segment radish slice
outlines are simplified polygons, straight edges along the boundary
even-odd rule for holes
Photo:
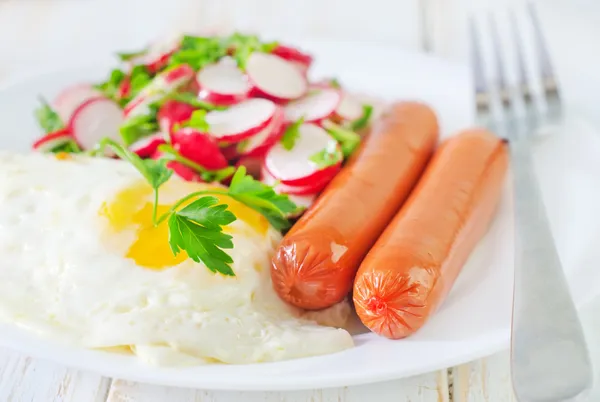
[[[271,53],[278,56],[295,64],[295,65],[305,76],[307,72],[313,61],[312,56],[301,51],[295,48],[283,45],[278,45]]]
[[[146,53],[129,61],[133,66],[142,64],[145,65],[149,72],[153,74],[157,73],[158,71],[166,66],[172,54],[179,49],[182,38],[182,34],[178,34],[156,42],[151,45]]]
[[[220,141],[229,142],[238,142],[250,137],[264,129],[270,122],[278,109],[274,103],[265,99],[249,99],[233,106],[227,110],[221,111],[212,111],[206,114],[206,121],[209,125],[209,131],[212,136]]]
[[[199,98],[218,105],[229,105],[234,104],[246,99],[250,90],[250,86],[243,72],[234,64],[221,61],[218,63],[212,64],[205,67],[197,74],[196,79],[200,87]]]
[[[325,168],[319,168],[317,164],[309,159],[314,155],[328,148],[334,147],[339,151],[339,146],[335,140],[322,128],[314,124],[302,124],[299,128],[299,135],[292,149],[287,151],[280,143],[271,148],[266,157],[265,165],[269,173],[284,184],[292,186],[306,186],[321,182],[327,178],[333,177],[339,169],[343,158],[341,151],[337,154],[339,155],[336,164]]]
[[[340,93],[333,89],[317,89],[302,98],[291,102],[285,106],[285,117],[287,122],[294,122],[303,117],[305,122],[318,122],[329,117],[333,114],[340,103],[341,99]]]
[[[308,185],[300,186],[292,186],[280,183],[272,176],[266,168],[263,168],[261,172],[261,179],[266,185],[275,186],[275,190],[277,193],[293,195],[315,195],[322,191],[339,170],[329,177],[324,177],[324,180],[321,180]]]
[[[291,100],[299,98],[306,93],[308,85],[306,78],[293,64],[280,57],[273,54],[258,52],[253,52],[247,60],[246,69],[249,78],[254,87],[255,92],[266,97],[279,101]]]
[[[264,162],[263,158],[246,156],[239,159],[235,166],[236,168],[240,166],[246,167],[248,173],[257,180],[261,180],[263,176],[263,170],[264,172],[263,166]]]
[[[174,125],[188,120],[191,116],[195,109],[194,107],[186,103],[171,100],[167,100],[160,108],[157,114],[157,118],[160,128],[163,133],[171,133]]]
[[[52,133],[50,133],[37,140],[33,145],[33,149],[37,151],[44,152],[48,152],[57,147],[65,144],[73,139],[68,130],[65,128]]]
[[[175,161],[170,161],[166,163],[166,167],[174,171],[175,174],[184,180],[190,182],[203,182],[201,175],[191,168],[179,162]]]
[[[177,131],[171,135],[174,149],[178,151],[182,156],[210,170],[216,170],[224,168],[228,166],[228,162],[221,152],[216,142],[213,138],[192,128],[187,127]]]
[[[62,91],[55,99],[53,103],[53,106],[62,121],[66,123],[71,119],[76,109],[88,100],[102,97],[102,94],[90,85],[84,83],[71,86]]]
[[[92,149],[104,136],[121,143],[120,133],[119,129],[124,120],[123,114],[120,108],[116,103],[109,99],[103,98],[98,98],[89,100],[80,106],[73,114],[73,116],[69,123],[69,128],[77,142],[84,150]]]
[[[157,150],[159,146],[166,143],[163,133],[156,133],[140,139],[133,144],[129,146],[129,149],[140,157],[145,158],[152,156]]]
[[[267,151],[277,143],[283,133],[284,116],[282,109],[278,109],[271,121],[263,130],[239,144],[237,150],[241,155],[251,157],[264,157]]]
[[[353,121],[360,118],[363,114],[363,105],[354,98],[348,94],[343,94],[341,101],[337,107],[335,113],[340,119],[344,120]]]
[[[193,78],[195,74],[193,69],[189,65],[183,64],[173,69],[164,72],[155,77],[141,92],[125,106],[124,111],[125,116],[129,117],[146,114],[148,113],[148,107],[152,104],[162,99],[166,96],[176,91],[183,86],[189,83]]]

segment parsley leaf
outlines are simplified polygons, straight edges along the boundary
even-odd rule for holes
[[[327,147],[315,154],[309,157],[309,160],[315,163],[319,169],[323,169],[336,164],[342,160],[343,156],[337,146],[337,142],[330,142]]]
[[[65,126],[60,117],[52,108],[44,98],[38,97],[41,104],[34,112],[39,125],[43,129],[46,134],[54,132],[61,129],[65,127]]]
[[[217,205],[219,201],[216,197],[206,196],[196,200],[179,211],[172,214],[168,220],[169,232],[169,244],[175,256],[183,249],[193,261],[203,263],[213,272],[218,272],[227,276],[236,276],[230,265],[234,260],[222,249],[230,249],[234,247],[231,236],[222,232],[222,227],[234,222],[236,218],[234,214],[227,210],[227,205]]]
[[[137,51],[127,52],[120,52],[116,53],[117,57],[123,62],[127,62],[144,55],[148,52],[148,48],[145,48]]]
[[[153,80],[153,76],[144,65],[136,65],[131,71],[129,75],[130,85],[129,97],[130,99],[134,97]]]
[[[350,128],[355,131],[358,131],[368,126],[369,121],[373,112],[373,106],[371,105],[363,105],[363,113],[361,117],[355,120],[350,123]]]
[[[209,130],[209,126],[205,118],[207,113],[206,110],[195,110],[192,114],[188,120],[174,126],[174,131],[180,130],[178,129],[186,127],[192,128],[200,132],[205,133]]]
[[[329,120],[324,120],[322,125],[335,140],[340,144],[344,157],[347,158],[354,152],[359,145],[362,138],[355,132],[336,124]]]
[[[296,141],[300,134],[299,131],[299,127],[304,123],[304,117],[302,117],[287,127],[281,139],[281,142],[284,148],[289,151],[293,149]]]
[[[124,80],[127,79],[127,74],[119,69],[113,69],[110,74],[108,79],[104,82],[95,85],[95,88],[99,90],[107,97],[114,100],[119,100],[119,96],[120,88]]]
[[[208,64],[214,63],[227,54],[227,49],[224,45],[222,39],[217,37],[198,37],[187,35],[182,38],[180,49],[172,54],[169,61],[168,68],[174,67],[183,64],[188,64],[196,71]]]
[[[124,121],[120,128],[120,134],[123,140],[123,143],[128,146],[134,143],[140,139],[151,134],[153,134],[159,131],[159,125],[157,119],[157,108],[151,106],[148,114],[144,115],[139,115],[131,117]]]
[[[70,140],[50,150],[50,152],[55,153],[80,153],[83,151],[82,150],[77,143],[73,140]]]
[[[242,166],[238,168],[231,181],[228,193],[229,196],[262,214],[276,229],[281,230],[289,227],[290,225],[286,215],[295,211],[298,207],[290,200],[287,195],[277,194],[273,188],[261,182],[256,180],[251,176],[246,174],[246,168]]]
[[[267,53],[271,52],[278,46],[277,42],[262,43],[256,35],[245,35],[237,32],[226,39],[227,48],[232,51],[232,55],[241,69],[245,69],[246,63],[249,56],[256,51]]]
[[[122,159],[131,163],[142,175],[146,179],[153,189],[157,191],[163,184],[167,182],[173,173],[174,172],[166,167],[166,160],[141,159],[137,154],[130,151],[123,146],[110,139],[105,139],[100,142],[101,149],[106,146],[110,146],[117,156]]]

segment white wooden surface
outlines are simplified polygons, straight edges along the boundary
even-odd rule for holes
[[[14,76],[41,65],[64,64],[65,59],[81,61],[94,52],[109,52],[115,47],[133,47],[144,44],[148,39],[174,30],[221,29],[262,30],[276,35],[316,37],[369,41],[383,41],[414,50],[425,49],[447,58],[463,60],[465,56],[464,31],[466,7],[473,4],[468,0],[307,0],[302,1],[282,0],[55,0],[0,0],[0,85]],[[126,402],[260,402],[450,402],[512,402],[507,352],[458,367],[407,379],[362,386],[333,389],[290,392],[218,392],[161,387],[104,378],[96,374],[73,370],[48,362],[0,349],[0,401]],[[600,299],[586,308],[584,318],[596,364],[600,366],[600,314]],[[589,401],[600,401],[600,392],[596,391]]]

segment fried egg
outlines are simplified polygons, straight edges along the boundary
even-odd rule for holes
[[[212,273],[207,267],[188,258],[184,252],[174,256],[168,244],[168,227],[166,223],[156,227],[152,224],[153,191],[137,171],[128,163],[111,159],[12,153],[0,153],[0,314],[0,320],[13,323],[46,337],[88,348],[129,351],[149,363],[161,365],[183,365],[216,362],[239,364],[282,360],[337,352],[353,346],[352,336],[341,328],[351,309],[345,303],[323,312],[307,315],[281,301],[273,291],[269,273],[270,259],[281,235],[271,227],[263,216],[225,196],[219,197],[238,218],[224,229],[233,237],[234,248],[227,251],[233,259],[234,278]],[[175,201],[192,192],[209,187],[204,184],[185,182],[172,177],[160,190],[158,213],[166,212]]]

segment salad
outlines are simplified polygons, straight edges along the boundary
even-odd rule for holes
[[[44,135],[32,145],[36,151],[56,153],[82,153],[99,157],[120,157],[99,144],[109,140],[119,144],[143,159],[166,160],[166,166],[183,179],[188,181],[229,183],[236,169],[242,166],[255,178],[274,188],[277,193],[288,195],[297,205],[309,207],[318,194],[335,176],[361,142],[360,132],[368,125],[373,109],[371,105],[363,104],[346,92],[335,78],[311,82],[308,75],[314,57],[298,49],[275,42],[266,42],[253,35],[236,33],[228,37],[183,35],[167,42],[155,43],[139,51],[117,54],[121,65],[109,72],[105,81],[97,83],[78,83],[65,89],[50,102],[42,98],[35,114]]]

